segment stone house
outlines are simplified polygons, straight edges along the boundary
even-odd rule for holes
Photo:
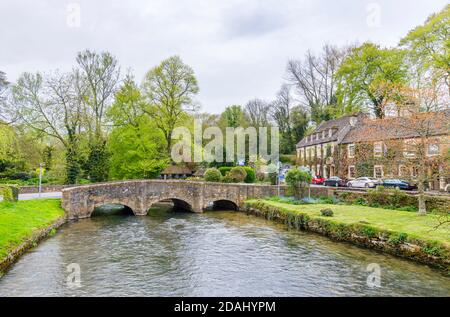
[[[379,178],[399,178],[414,182],[418,181],[419,167],[422,163],[427,172],[428,188],[435,190],[444,190],[450,182],[449,162],[450,126],[450,110],[428,114],[399,117],[390,117],[383,119],[371,119],[363,114],[359,114],[325,122],[320,125],[297,145],[297,160],[299,165],[309,169],[313,175],[319,174],[324,177],[338,176],[344,179],[352,179],[364,176]]]
[[[346,116],[341,118],[323,122],[310,134],[301,140],[297,146],[297,161],[300,166],[307,168],[311,171],[313,175],[320,175],[326,178],[337,175],[339,174],[338,167],[338,163],[335,159],[339,150],[339,146],[345,137],[353,127],[356,125],[367,116],[363,114],[355,114],[357,115]]]

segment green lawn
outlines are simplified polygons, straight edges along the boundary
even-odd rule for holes
[[[443,226],[436,230],[434,228],[438,222],[438,216],[433,214],[425,216],[420,216],[413,212],[400,211],[385,209],[351,205],[334,205],[316,204],[294,205],[266,200],[259,200],[266,205],[277,207],[284,211],[307,214],[312,217],[326,219],[338,223],[349,225],[363,223],[380,230],[405,233],[412,238],[417,238],[426,241],[434,240],[442,243],[447,246],[450,246],[450,229],[449,225]],[[332,209],[335,215],[331,218],[322,217],[320,211],[327,208]],[[259,201],[257,200],[250,200],[249,205]]]
[[[14,203],[0,202],[0,261],[6,257],[10,251],[22,244],[23,242],[32,237],[33,233],[48,226],[64,215],[64,211],[61,207],[61,203],[59,199],[50,199],[46,200],[39,200],[21,201]]]

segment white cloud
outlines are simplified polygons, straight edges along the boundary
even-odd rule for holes
[[[23,71],[44,71],[56,69],[69,70],[74,63],[76,52],[84,49],[107,50],[117,56],[124,71],[131,67],[140,81],[147,70],[169,56],[178,54],[195,69],[202,90],[198,98],[206,111],[218,113],[226,106],[232,104],[243,104],[251,98],[258,97],[269,99],[273,97],[283,81],[285,66],[288,59],[301,57],[307,49],[319,50],[324,43],[334,43],[339,45],[370,40],[386,45],[393,45],[413,27],[422,23],[428,15],[443,8],[447,0],[399,0],[395,1],[345,0],[341,1],[247,0],[145,0],[122,1],[118,0],[91,1],[87,0],[46,1],[2,0],[0,4],[0,69],[6,72],[11,80],[15,80]],[[71,28],[66,24],[68,3],[80,3],[81,28]],[[373,27],[367,24],[368,6],[373,2],[380,8],[379,26]]]

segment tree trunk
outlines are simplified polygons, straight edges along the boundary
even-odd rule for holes
[[[425,198],[424,189],[424,173],[423,168],[419,168],[419,177],[418,192],[419,190],[418,201],[419,209],[418,214],[421,215],[425,215],[427,214]]]

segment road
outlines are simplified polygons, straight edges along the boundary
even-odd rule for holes
[[[49,193],[42,193],[41,195],[41,199],[58,199],[62,197],[62,193],[60,192],[53,192]],[[28,200],[39,199],[39,194],[35,193],[36,194],[20,194],[19,196],[19,200]],[[0,201],[4,200],[2,199],[4,198],[0,196]]]

